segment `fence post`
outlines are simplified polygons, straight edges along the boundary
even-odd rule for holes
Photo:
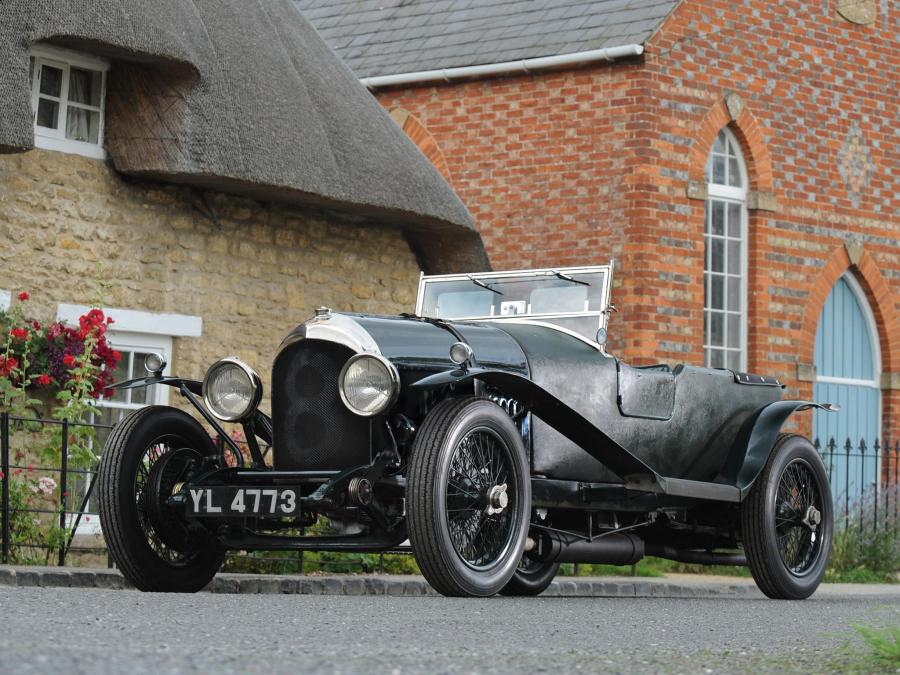
[[[2,562],[7,565],[9,560],[10,528],[9,499],[10,483],[9,450],[9,415],[6,411],[0,414],[0,466],[2,466],[2,484],[3,488],[2,503]]]
[[[67,493],[68,451],[68,420],[63,420],[62,427],[61,459],[60,470],[60,508],[59,525],[62,531],[66,529]],[[66,551],[66,546],[60,545],[59,549],[58,566],[63,567],[65,563]]]
[[[873,497],[874,505],[874,516],[873,533],[877,534],[878,526],[878,513],[879,489],[881,482],[881,476],[879,470],[881,462],[881,456],[880,452],[881,448],[878,438],[876,436],[873,446],[873,450],[875,458],[875,471],[876,475],[873,484],[875,488]]]
[[[858,447],[860,459],[860,465],[859,490],[858,488],[860,517],[859,529],[861,533],[864,532],[864,514],[866,495],[866,443],[864,438],[861,438]]]
[[[849,493],[850,471],[850,457],[852,450],[852,443],[849,437],[846,440],[844,447],[845,453],[845,482],[844,499],[845,503],[844,507],[845,525],[845,530],[849,527]]]

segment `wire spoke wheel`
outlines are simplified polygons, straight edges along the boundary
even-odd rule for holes
[[[129,413],[113,430],[104,448],[98,478],[100,517],[104,535],[111,555],[126,578],[139,590],[165,592],[195,592],[205,587],[217,572],[224,558],[224,548],[205,525],[189,519],[168,501],[171,496],[178,493],[197,471],[203,471],[203,458],[215,456],[215,449],[208,435],[196,420],[183,411],[165,406],[151,406]]]
[[[810,466],[803,459],[796,459],[786,466],[782,473],[776,494],[775,511],[775,527],[779,554],[783,563],[793,574],[802,575],[808,571],[817,558],[821,548],[822,538],[816,530],[822,510],[822,497]]]
[[[163,560],[172,565],[182,565],[188,563],[197,553],[196,546],[192,546],[190,534],[179,519],[165,510],[164,503],[176,490],[175,488],[190,478],[193,469],[203,459],[195,450],[183,446],[185,441],[177,437],[167,436],[156,440],[147,447],[139,461],[134,483],[134,498],[140,528],[150,548]]]
[[[824,576],[830,551],[833,529],[833,513],[831,495],[825,468],[819,455],[807,439],[795,434],[781,434],[773,446],[766,464],[741,506],[741,522],[743,545],[752,574],[759,588],[769,597],[779,599],[801,599],[809,597],[816,589]]]
[[[495,432],[485,427],[470,432],[458,443],[450,460],[446,501],[450,535],[455,551],[465,563],[475,568],[489,567],[500,558],[508,546],[513,533],[516,493],[509,486],[511,467],[509,451]],[[499,501],[505,501],[505,505],[499,509]],[[505,500],[498,495],[505,494]]]
[[[440,401],[428,414],[417,432],[410,458],[407,487],[409,537],[419,566],[428,582],[443,595],[487,597],[503,590],[515,572],[523,554],[531,509],[530,479],[528,463],[520,432],[506,411],[487,399],[471,396],[460,396]]]

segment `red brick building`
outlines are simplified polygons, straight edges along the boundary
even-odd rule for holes
[[[824,0],[777,3],[763,0],[601,1],[437,3],[432,0],[316,3],[302,0],[301,9],[446,176],[475,217],[495,269],[584,264],[617,259],[615,301],[621,312],[611,322],[612,349],[633,362],[667,361],[726,366],[779,376],[792,396],[848,399],[843,425],[833,428],[816,418],[816,433],[900,437],[900,173],[898,89],[900,10],[887,0]]]

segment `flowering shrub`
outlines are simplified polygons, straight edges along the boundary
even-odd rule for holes
[[[10,526],[10,561],[14,564],[48,564],[60,547],[64,546],[68,535],[67,530],[59,526],[58,484],[53,478],[46,476],[37,476],[33,466],[26,469],[18,468],[12,470],[9,478]]]
[[[30,296],[26,291],[17,296],[18,302],[7,312],[0,311],[0,335],[5,336],[5,346],[0,341],[0,406],[20,413],[16,405],[28,405],[28,392],[38,388],[52,388],[70,395],[59,397],[63,403],[71,401],[73,396],[86,395],[94,399],[99,398],[111,383],[121,355],[108,344],[105,333],[112,320],[99,309],[92,309],[80,318],[77,328],[58,321],[43,326],[38,321],[25,319],[25,306]]]
[[[27,314],[29,294],[22,291],[8,311],[0,311],[0,411],[11,413],[16,418],[14,430],[27,432],[14,435],[15,465],[7,477],[10,501],[10,551],[14,562],[47,564],[53,553],[65,547],[70,528],[60,527],[61,500],[84,473],[69,474],[66,485],[58,485],[54,478],[37,475],[30,464],[36,460],[47,466],[61,466],[61,448],[66,447],[69,468],[96,471],[99,447],[93,427],[82,423],[90,422],[97,411],[96,401],[112,383],[121,355],[108,344],[106,332],[112,321],[99,309],[92,309],[79,318],[77,327],[58,321],[40,323]],[[69,424],[46,424],[37,412],[50,399],[51,417]]]

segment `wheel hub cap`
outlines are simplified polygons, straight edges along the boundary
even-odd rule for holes
[[[493,515],[500,514],[508,506],[509,500],[507,493],[507,484],[502,484],[491,487],[488,493],[488,506],[487,511],[488,515]]]
[[[808,507],[808,508],[801,522],[813,532],[817,529],[817,527],[821,522],[821,512],[812,505]]]

